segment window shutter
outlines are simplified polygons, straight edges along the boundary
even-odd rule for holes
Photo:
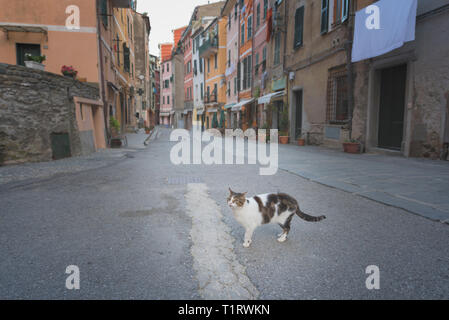
[[[123,44],[124,58],[124,71],[129,73],[130,71],[130,51],[126,44]]]
[[[322,0],[321,17],[321,34],[327,33],[328,32],[329,14],[329,0]]]
[[[303,39],[303,33],[304,13],[304,7],[301,7],[296,10],[295,17],[295,28],[294,47],[296,48],[302,45]]]
[[[102,0],[100,4],[101,18],[103,23],[105,27],[108,27],[107,4],[107,0]]]
[[[341,21],[343,22],[347,20],[348,19],[349,7],[349,0],[342,0],[342,15]]]

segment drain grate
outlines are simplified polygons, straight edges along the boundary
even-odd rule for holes
[[[202,179],[199,177],[185,176],[181,176],[183,177],[168,177],[167,179],[167,183],[170,185],[186,185],[192,183],[202,183]]]

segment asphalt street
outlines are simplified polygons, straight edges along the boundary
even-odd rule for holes
[[[260,176],[258,165],[172,165],[169,152],[175,143],[169,142],[169,129],[160,129],[146,148],[130,151],[123,157],[110,158],[102,165],[70,173],[0,185],[0,298],[5,299],[449,299],[449,225],[439,222],[304,178],[290,171],[280,170],[273,176]],[[242,246],[244,230],[235,220],[226,203],[228,187],[251,195],[281,191],[296,197],[304,211],[312,215],[326,215],[328,219],[319,223],[308,223],[297,218],[293,219],[291,232],[287,243],[277,243],[276,236],[281,229],[274,225],[263,226],[255,232],[251,248],[247,249]],[[368,290],[366,286],[366,268],[372,265],[378,266],[380,271],[380,290]],[[66,268],[70,265],[78,266],[80,271],[80,290],[66,289]],[[296,161],[290,152],[286,159],[280,151],[280,162]]]

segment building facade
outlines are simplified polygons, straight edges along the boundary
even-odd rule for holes
[[[205,123],[205,128],[223,128],[226,124],[226,119],[224,109],[226,102],[226,93],[227,87],[225,74],[227,57],[226,50],[226,39],[227,17],[217,17],[214,21],[207,26],[202,33],[203,43],[199,49],[199,54],[200,58],[204,59],[205,77],[205,88],[204,103],[206,108]]]

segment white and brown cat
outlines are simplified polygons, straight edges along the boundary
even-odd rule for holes
[[[283,231],[278,237],[278,242],[285,242],[289,233],[291,221],[295,214],[305,221],[312,222],[318,222],[324,220],[325,216],[316,217],[308,215],[301,211],[297,201],[292,197],[283,193],[258,195],[251,198],[246,197],[247,193],[238,193],[234,192],[229,188],[230,194],[227,201],[234,214],[236,219],[245,229],[245,233],[243,246],[247,248],[251,245],[252,240],[252,236],[256,228],[264,224],[275,223],[280,225]]]

